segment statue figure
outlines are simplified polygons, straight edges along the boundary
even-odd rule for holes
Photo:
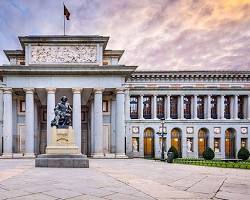
[[[191,139],[188,139],[187,142],[187,150],[188,152],[192,152],[192,143]]]
[[[61,100],[56,106],[54,109],[55,114],[55,118],[51,121],[51,125],[52,127],[55,126],[58,128],[69,128],[67,127],[72,126],[72,109],[68,102],[68,98],[66,96],[62,96],[61,99]]]

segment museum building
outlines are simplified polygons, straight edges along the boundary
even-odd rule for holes
[[[166,152],[173,145],[182,157],[201,157],[206,147],[211,147],[215,152],[216,158],[236,158],[238,150],[242,147],[250,148],[250,136],[248,132],[250,128],[250,71],[138,71],[136,66],[129,66],[118,64],[124,50],[109,50],[105,48],[110,37],[96,36],[20,36],[19,40],[21,44],[22,50],[4,50],[10,64],[0,65],[0,155],[4,157],[32,157],[36,155],[45,153],[46,146],[51,142],[51,122],[54,118],[54,108],[62,96],[67,96],[73,110],[72,119],[76,145],[81,149],[81,153],[93,157],[115,158],[138,157],[160,157],[162,141]],[[165,119],[166,136],[162,139],[156,133],[160,131],[161,118]]]

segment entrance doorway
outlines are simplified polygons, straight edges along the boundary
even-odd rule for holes
[[[229,158],[232,159],[236,158],[235,153],[235,142],[236,130],[232,128],[228,128],[225,132],[225,158]]]
[[[181,144],[182,143],[181,138],[181,129],[177,128],[173,128],[175,129],[172,129],[171,134],[171,146],[175,147],[177,150],[180,157],[181,157],[182,153]]]
[[[203,153],[208,146],[208,139],[209,133],[208,129],[204,128],[201,128],[198,132],[198,156],[201,157],[203,156]]]
[[[154,130],[151,128],[146,128],[144,131],[144,157],[149,158],[153,158],[154,156]]]

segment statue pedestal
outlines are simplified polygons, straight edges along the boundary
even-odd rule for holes
[[[74,143],[74,132],[71,126],[67,129],[57,129],[56,127],[52,127],[52,140],[51,144],[47,146],[46,150],[46,154],[80,154],[80,150],[79,149]]]
[[[36,159],[35,162],[35,166],[38,167],[47,167],[68,168],[88,168],[89,166],[89,161],[86,156],[81,154],[79,148],[75,145],[74,138],[74,131],[71,126],[69,128],[65,129],[57,129],[55,126],[51,128],[52,130],[52,137],[51,144],[48,145],[46,149],[46,154],[39,155]]]

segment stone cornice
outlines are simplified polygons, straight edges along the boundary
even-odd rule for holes
[[[41,36],[20,36],[18,37],[21,44],[24,49],[25,44],[36,43],[57,43],[55,44],[63,43],[78,43],[76,44],[83,43],[103,43],[105,50],[108,41],[109,39],[109,37],[96,35],[82,36],[72,36],[54,35],[50,35],[48,36],[45,35]]]
[[[0,66],[0,73],[4,75],[118,75],[127,76],[134,72],[137,67],[137,66],[114,65],[99,66],[95,65],[87,66],[86,65],[80,66],[82,65],[72,66],[67,65],[53,66],[47,65],[40,67],[42,66],[36,66],[28,65],[30,66],[25,66],[15,65],[17,66],[9,65],[3,65],[5,66]]]
[[[243,82],[250,81],[250,71],[172,71],[164,72],[158,71],[160,72],[142,71],[136,71],[129,77],[127,82],[200,82],[198,81],[207,82],[212,82],[216,81],[221,82],[225,81],[236,82]]]

